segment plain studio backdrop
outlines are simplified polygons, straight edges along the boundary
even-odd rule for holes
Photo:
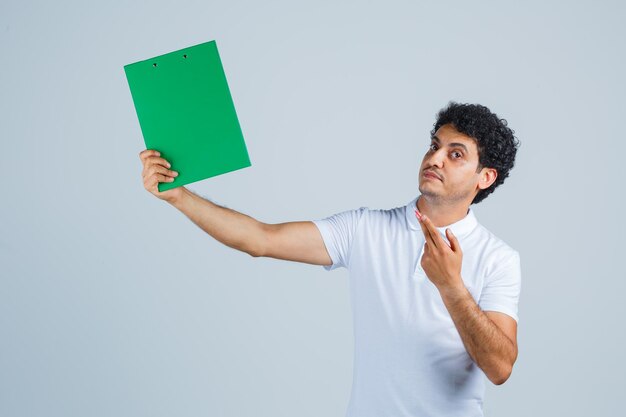
[[[3,186],[0,215],[0,416],[344,416],[352,380],[352,327],[347,270],[326,271],[320,266],[252,257],[218,243],[173,207],[144,191],[138,154],[145,146],[122,66],[213,39],[217,44],[253,166],[187,186],[206,198],[269,223],[316,219],[361,206],[385,209],[404,205],[418,194],[418,170],[437,111],[451,101],[484,104],[507,121],[522,145],[509,179],[474,209],[480,222],[521,253],[522,267],[518,360],[509,381],[499,387],[487,382],[486,416],[610,416],[621,410],[626,371],[623,359],[625,303],[623,192],[625,88],[625,6],[619,2],[346,2],[240,1],[152,2],[41,2],[5,0],[0,3],[0,131]]]

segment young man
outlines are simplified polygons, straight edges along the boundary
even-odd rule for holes
[[[419,195],[405,206],[387,210],[373,210],[363,207],[314,221],[266,224],[232,210],[218,206],[180,187],[160,193],[156,185],[176,175],[154,149],[142,151],[144,186],[148,191],[174,205],[200,227],[220,242],[256,257],[262,256],[321,265],[328,271],[342,266],[349,270],[354,332],[354,376],[347,416],[483,416],[484,374],[494,384],[503,384],[510,375],[517,356],[517,308],[521,285],[520,254],[479,224],[470,206],[483,200],[508,177],[519,145],[507,123],[483,106],[451,102],[438,115],[431,136],[430,146],[423,158],[419,173]]]

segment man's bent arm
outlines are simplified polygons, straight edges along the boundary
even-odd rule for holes
[[[446,289],[440,292],[443,300],[467,350],[474,361],[494,384],[499,385],[505,382],[511,374],[514,363],[517,357],[517,346],[479,307],[465,286]]]

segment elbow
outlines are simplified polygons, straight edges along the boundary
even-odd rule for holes
[[[241,243],[237,244],[229,243],[223,243],[227,246],[240,252],[242,252],[256,258],[264,255],[261,249],[258,245],[253,245]]]
[[[492,375],[489,376],[490,381],[495,385],[501,385],[505,383],[509,378],[512,372],[512,366],[508,366],[502,370],[500,373]]]
[[[492,372],[489,376],[490,381],[495,385],[502,385],[508,380],[512,373],[513,367],[517,359],[518,353],[517,347],[515,344],[514,348],[514,352],[512,353],[512,357],[504,360],[501,360],[496,372]]]
[[[242,251],[246,253],[255,258],[267,256],[266,247],[267,245],[263,238],[259,238],[252,241],[247,242],[242,245]]]
[[[508,376],[502,376],[504,377],[494,378],[490,379],[493,384],[497,386],[504,384],[508,378]]]
[[[249,249],[245,251],[247,253],[252,257],[256,258],[264,256],[262,250],[258,248],[252,248],[254,249]]]
[[[263,243],[258,242],[258,243],[253,244],[248,246],[245,251],[247,253],[251,256],[256,258],[268,256],[268,253],[266,247],[268,246]]]
[[[261,257],[267,256],[268,238],[268,225],[258,222],[257,223],[259,226],[258,232],[254,234],[254,238],[247,241],[245,247],[245,252],[251,256],[256,258]]]

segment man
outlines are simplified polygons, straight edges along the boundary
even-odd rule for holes
[[[517,356],[517,308],[521,285],[520,254],[479,224],[470,206],[483,200],[508,177],[519,145],[507,123],[484,106],[451,102],[440,111],[431,134],[431,143],[423,158],[419,173],[419,195],[405,206],[387,210],[371,210],[365,207],[336,214],[325,219],[277,224],[266,224],[232,210],[218,206],[180,187],[160,193],[156,185],[176,175],[154,149],[142,151],[144,186],[148,191],[174,205],[200,227],[220,242],[256,257],[262,256],[321,265],[328,271],[342,266],[349,270],[354,332],[354,376],[347,416],[483,416],[484,375],[497,386],[509,378]]]

